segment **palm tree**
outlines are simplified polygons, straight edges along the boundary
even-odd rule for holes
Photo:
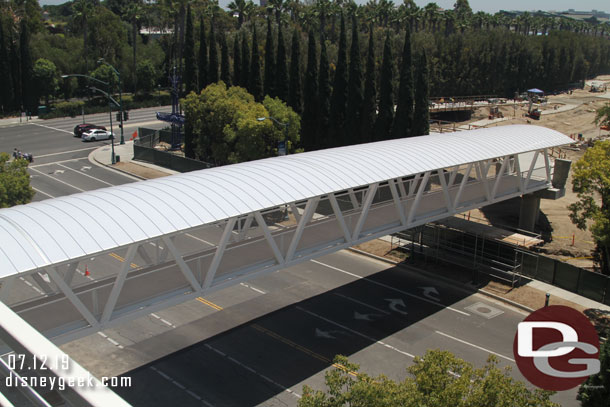
[[[428,30],[432,32],[436,32],[436,24],[438,20],[438,14],[439,6],[435,3],[432,2],[427,4],[424,8],[424,19],[427,23]]]
[[[88,22],[88,18],[93,14],[94,10],[94,6],[92,0],[76,0],[72,5],[74,13],[74,24],[81,27],[83,34],[83,55],[85,62],[85,72],[88,73],[88,61],[87,42]]]
[[[141,19],[143,11],[143,5],[142,0],[134,0],[127,8],[125,11],[126,15],[126,19],[132,24],[132,36],[133,58],[133,77],[134,95],[136,94],[137,88],[137,77],[136,73],[137,59],[137,36],[139,28],[139,20]]]
[[[286,4],[283,0],[268,0],[268,4],[267,9],[269,12],[273,12],[275,13],[276,23],[280,25],[281,13],[284,8],[285,8]]]
[[[242,28],[241,27],[244,21],[245,12],[247,5],[247,4],[246,0],[235,0],[231,2],[230,2],[227,7],[234,13],[238,13],[238,28]]]

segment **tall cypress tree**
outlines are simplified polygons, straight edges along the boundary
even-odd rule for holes
[[[0,17],[0,77],[3,78],[4,85],[0,87],[0,112],[4,113],[4,112],[12,110],[14,101],[13,98],[13,82],[9,57],[7,52],[2,24],[2,20]]]
[[[308,55],[307,70],[305,75],[304,90],[304,108],[302,117],[301,138],[302,144],[306,151],[310,151],[316,149],[320,143],[317,138],[318,92],[318,75],[315,38],[313,30],[310,30],[308,38]]]
[[[236,33],[234,38],[233,51],[233,84],[236,86],[241,86],[242,81],[241,80],[241,74],[240,76],[241,68],[241,52],[239,40],[239,35],[240,34]]]
[[[288,103],[296,113],[301,114],[302,110],[302,84],[300,66],[300,42],[298,30],[299,29],[295,28],[292,37],[292,44],[290,68],[290,75],[289,98]]]
[[[23,103],[26,112],[33,112],[37,106],[37,96],[34,89],[32,80],[33,74],[33,65],[30,50],[29,40],[30,40],[29,30],[26,19],[22,19],[20,26],[20,57],[21,87]]]
[[[220,78],[227,86],[227,87],[231,86],[230,62],[228,46],[226,40],[226,36],[223,32],[221,39],[221,74]]]
[[[184,77],[185,93],[187,94],[193,91],[197,91],[197,68],[195,60],[195,45],[193,31],[193,24],[190,4],[187,8],[185,33],[184,52]]]
[[[393,119],[394,107],[393,89],[392,85],[393,75],[393,61],[390,32],[388,32],[385,41],[383,58],[381,70],[380,87],[379,110],[375,125],[374,140],[386,140],[390,138],[390,133]]]
[[[288,101],[289,88],[289,84],[286,49],[281,22],[278,27],[278,44],[277,51],[276,74],[275,94],[281,99],[286,102]]]
[[[273,33],[271,23],[271,19],[269,16],[267,19],[267,34],[265,48],[265,55],[264,78],[264,94],[274,97],[276,96],[275,89],[275,80],[276,82],[275,73],[275,47],[273,41]]]
[[[22,95],[21,72],[20,56],[17,47],[16,41],[12,41],[9,36],[10,50],[10,58],[12,79],[13,93],[14,96],[13,101],[13,110],[22,111],[23,103]]]
[[[241,82],[239,84],[240,86],[245,88],[250,92],[249,85],[250,61],[250,57],[248,41],[247,35],[244,31],[241,45],[242,49],[241,56],[241,64],[242,62],[240,73]]]
[[[203,16],[200,16],[200,42],[198,60],[198,80],[199,90],[201,90],[207,86],[208,82],[208,53],[206,41],[205,30]]]
[[[376,118],[377,101],[376,100],[377,95],[375,79],[375,56],[374,51],[375,47],[374,40],[373,25],[371,25],[369,33],[369,40],[365,80],[363,105],[362,112],[362,126],[361,133],[362,137],[361,142],[370,142],[373,137],[374,125]]]
[[[321,46],[318,85],[318,99],[319,103],[318,122],[318,144],[315,148],[325,148],[330,146],[329,134],[330,114],[330,108],[331,88],[329,72],[329,62],[326,49],[326,43],[323,33],[320,39]]]
[[[392,129],[392,138],[398,138],[409,137],[413,121],[414,96],[413,91],[413,71],[411,45],[410,30],[408,23],[406,23],[405,39],[401,64],[400,75],[400,81],[398,95],[396,114]]]
[[[357,21],[355,14],[352,14],[352,39],[350,53],[347,108],[346,123],[346,131],[343,145],[357,144],[362,142],[361,127],[361,119],[363,96],[363,74],[362,70]]]
[[[262,101],[264,96],[263,91],[263,86],[261,76],[261,72],[260,59],[258,47],[256,27],[253,25],[252,51],[252,55],[249,76],[249,92],[254,96],[255,100],[259,102]]]
[[[215,35],[214,26],[214,21],[212,21],[211,24],[209,42],[209,54],[208,77],[208,83],[212,84],[218,82],[219,78],[218,73],[219,64],[218,57],[218,53]]]
[[[347,45],[345,23],[343,14],[341,14],[341,23],[338,54],[338,58],[335,73],[333,84],[333,90],[330,105],[330,146],[336,146],[342,145],[346,115],[348,90],[347,87]]]
[[[411,135],[416,136],[425,135],[429,134],[429,83],[427,61],[425,50],[422,50],[418,64],[416,85],[415,88],[415,102],[413,124]]]

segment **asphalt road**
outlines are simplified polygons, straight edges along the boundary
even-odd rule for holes
[[[334,354],[346,355],[370,375],[384,374],[397,381],[406,377],[406,367],[413,363],[413,357],[433,348],[447,349],[477,366],[482,366],[490,353],[495,353],[501,366],[512,366],[512,376],[524,381],[513,362],[512,343],[517,324],[526,315],[487,298],[426,277],[417,271],[390,267],[386,264],[343,251],[216,292],[205,298],[199,298],[61,346],[76,360],[97,376],[122,375],[132,379],[131,387],[114,389],[134,406],[165,406],[171,404],[190,406],[213,406],[296,405],[304,384],[323,389],[324,372],[331,367]],[[36,160],[31,169],[38,200],[134,181],[127,177],[89,163],[86,158],[89,145],[69,135],[77,120],[58,119],[42,123],[0,128],[0,151],[11,151],[13,147],[34,153]],[[119,267],[124,259],[118,254],[95,258],[90,266],[93,270]],[[567,391],[553,397],[564,406],[576,406],[575,391]],[[24,281],[14,289],[37,296],[36,289]],[[79,270],[78,278],[85,279],[84,270]]]

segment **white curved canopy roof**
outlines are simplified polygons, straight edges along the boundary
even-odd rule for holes
[[[0,278],[52,264],[70,260],[243,214],[338,191],[446,167],[567,144],[573,141],[559,132],[539,126],[515,125],[461,132],[384,141],[272,158],[214,168],[86,192],[0,210]]]

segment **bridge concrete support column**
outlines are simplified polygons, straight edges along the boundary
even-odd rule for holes
[[[521,201],[519,221],[519,228],[525,230],[530,231],[534,231],[534,228],[539,216],[540,206],[540,197],[533,194],[527,194],[522,196]]]

